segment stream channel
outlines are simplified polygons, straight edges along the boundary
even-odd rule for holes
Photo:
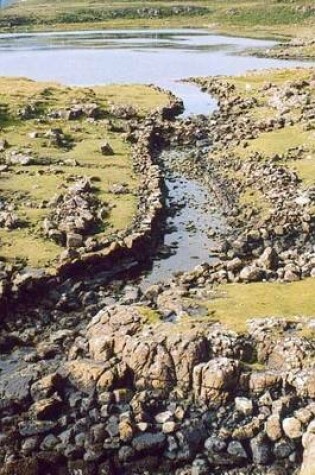
[[[300,61],[285,61],[252,57],[240,54],[247,48],[270,47],[275,42],[222,36],[210,34],[206,30],[166,30],[106,31],[26,34],[0,34],[0,75],[13,77],[22,76],[38,80],[56,81],[70,85],[90,85],[114,83],[140,83],[153,84],[169,90],[183,100],[185,108],[183,117],[198,114],[210,115],[216,107],[215,100],[191,84],[179,81],[187,77],[226,74],[239,74],[251,69],[278,68],[300,66],[304,64]],[[167,200],[169,211],[165,228],[164,242],[159,250],[150,270],[142,280],[142,286],[168,280],[174,272],[187,271],[204,261],[208,261],[213,238],[209,230],[224,231],[225,223],[211,193],[197,181],[184,177],[172,170],[172,161],[182,159],[187,150],[172,150],[161,153],[166,165],[165,183],[168,193]]]

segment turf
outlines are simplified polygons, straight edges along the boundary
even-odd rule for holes
[[[264,283],[242,284],[230,284],[219,286],[214,292],[214,298],[207,303],[207,307],[209,311],[209,319],[214,321],[218,320],[233,330],[242,332],[246,330],[246,320],[253,318],[261,318],[270,316],[287,318],[302,317],[310,317],[315,315],[315,303],[314,299],[315,289],[315,279],[310,278],[302,281],[291,283]]]
[[[0,153],[0,163],[5,164],[7,154],[16,151],[30,155],[36,162],[28,166],[10,165],[8,170],[0,172],[0,197],[14,206],[14,213],[18,216],[21,223],[19,228],[12,230],[0,229],[0,258],[14,262],[19,261],[35,267],[52,267],[63,248],[44,238],[42,230],[43,221],[52,210],[42,206],[57,194],[66,190],[70,180],[76,177],[89,176],[93,181],[96,195],[110,210],[98,232],[98,238],[124,229],[131,223],[136,211],[138,179],[133,170],[130,145],[125,141],[121,133],[113,132],[108,126],[110,121],[118,121],[110,115],[112,104],[129,104],[136,108],[139,114],[144,116],[148,112],[168,103],[168,95],[146,86],[116,86],[89,88],[71,88],[49,83],[40,83],[24,79],[4,79],[0,80],[0,104],[2,105],[0,117],[0,138],[6,140],[9,145],[8,149]],[[47,118],[50,111],[61,110],[75,103],[95,103],[101,107],[107,118],[93,122],[84,118],[74,121]],[[52,128],[61,128],[69,146],[57,148],[44,134]],[[114,195],[109,191],[113,185],[125,183],[128,187],[128,194]],[[104,157],[99,148],[104,141],[108,141],[116,154],[111,157]],[[27,105],[32,105],[35,111],[34,116],[27,120],[21,119],[19,113]],[[38,134],[37,138],[31,137],[34,132]]]

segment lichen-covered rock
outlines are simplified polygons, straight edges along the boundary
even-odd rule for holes
[[[281,376],[275,372],[269,371],[262,372],[255,372],[251,373],[249,381],[249,387],[252,393],[259,394],[264,392],[272,388],[278,388],[281,383]]]

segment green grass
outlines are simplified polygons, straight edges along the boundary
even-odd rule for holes
[[[301,124],[286,126],[281,129],[260,133],[258,137],[251,140],[241,141],[240,145],[229,149],[235,156],[247,160],[252,154],[257,152],[267,159],[275,155],[283,156],[291,149],[303,146],[306,150],[301,159],[296,160],[284,161],[283,165],[295,171],[305,186],[313,185],[315,181],[315,130],[305,130]],[[293,69],[251,72],[244,75],[231,77],[224,76],[219,78],[235,86],[233,94],[240,95],[246,99],[254,98],[258,100],[258,105],[241,114],[248,116],[251,121],[259,121],[278,117],[278,110],[269,103],[270,95],[264,91],[264,84],[271,82],[277,86],[284,87],[294,81],[311,80],[315,68]],[[257,196],[257,191],[248,189],[241,193],[241,204],[247,204],[251,203],[265,207],[261,196]],[[300,115],[301,111],[299,107],[291,107],[287,118],[294,118]],[[315,89],[312,85],[307,91],[315,98]]]
[[[214,298],[207,303],[209,314],[209,319],[213,321],[219,321],[238,332],[242,332],[246,330],[246,320],[253,318],[260,318],[272,316],[276,317],[293,318],[297,316],[314,317],[315,313],[315,279],[310,278],[302,281],[291,283],[263,283],[241,284],[230,284],[219,286],[214,293]]]
[[[150,325],[154,325],[160,323],[161,323],[161,318],[160,314],[156,311],[151,309],[151,308],[144,306],[139,306],[138,309],[140,313],[144,319],[145,323]]]
[[[40,83],[24,79],[0,79],[0,102],[3,106],[0,118],[0,137],[8,142],[9,146],[5,152],[0,152],[0,163],[5,163],[7,153],[17,151],[28,154],[36,160],[36,164],[27,166],[10,165],[9,169],[0,174],[0,196],[14,205],[14,212],[20,219],[22,226],[12,231],[0,229],[0,258],[12,261],[22,261],[34,267],[43,266],[52,267],[63,248],[44,238],[42,231],[43,220],[50,215],[52,209],[43,207],[43,203],[49,201],[57,194],[65,191],[73,179],[86,176],[91,178],[96,196],[111,210],[97,232],[97,238],[125,229],[131,223],[137,209],[137,197],[138,177],[134,174],[130,146],[118,132],[112,132],[108,126],[109,121],[118,121],[111,117],[111,104],[128,104],[136,108],[140,115],[144,115],[150,111],[169,103],[168,95],[146,86],[116,86],[89,88],[71,88],[49,83]],[[47,118],[47,112],[67,108],[75,103],[94,103],[101,107],[106,120],[100,120],[92,123],[84,118],[74,121]],[[61,128],[64,134],[69,140],[69,147],[56,147],[44,134],[52,128]],[[19,110],[31,103],[35,108],[35,115],[30,119],[22,121],[19,117]],[[121,195],[113,195],[110,191],[113,185],[125,183],[128,187],[128,193]],[[113,156],[103,156],[99,148],[104,141],[108,141],[115,152]],[[30,138],[29,134],[34,131],[39,134],[39,138]]]
[[[261,133],[258,138],[255,139],[248,142],[249,146],[244,149],[239,149],[235,152],[242,156],[247,157],[254,152],[259,152],[265,155],[267,158],[276,154],[281,155],[287,152],[289,149],[304,146],[315,152],[315,131],[304,131],[300,125],[295,125],[297,126],[286,127],[282,129],[264,133]]]
[[[201,0],[187,1],[179,0],[170,2],[153,0],[145,2],[133,1],[126,2],[122,1],[98,2],[94,0],[81,0],[51,1],[44,3],[38,0],[17,1],[12,5],[1,12],[0,23],[2,30],[38,30],[120,28],[158,28],[181,27],[206,27],[229,34],[245,35],[259,37],[286,37],[299,35],[311,38],[314,25],[314,12],[297,10],[297,6],[309,5],[309,1],[305,0],[289,3],[284,0],[245,0],[235,3],[225,0],[213,0],[209,1]],[[173,6],[193,6],[195,10],[174,14]],[[149,13],[143,15],[143,7],[151,9]]]
[[[296,172],[299,177],[303,182],[306,186],[315,185],[315,154],[314,152],[311,154],[306,154],[306,157],[302,159],[296,161],[292,161],[288,163],[289,167]]]

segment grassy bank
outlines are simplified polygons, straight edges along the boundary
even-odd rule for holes
[[[246,323],[248,319],[255,318],[262,318],[270,316],[291,319],[298,317],[312,317],[315,313],[315,303],[313,298],[315,291],[315,279],[306,279],[306,280],[287,284],[281,283],[256,283],[247,285],[245,284],[229,284],[220,286],[214,293],[213,299],[207,303],[210,320],[215,321],[220,321],[228,327],[238,332],[242,332],[246,330]]]
[[[150,110],[167,103],[167,95],[145,86],[115,86],[88,88],[71,88],[52,83],[39,83],[24,79],[0,79],[0,135],[2,146],[0,154],[0,198],[18,219],[18,224],[10,229],[5,225],[0,226],[0,258],[14,262],[19,261],[32,266],[50,266],[64,248],[43,236],[43,223],[52,211],[51,200],[64,193],[71,184],[83,177],[89,177],[92,182],[95,196],[107,210],[96,233],[98,237],[110,234],[126,228],[130,223],[135,213],[137,202],[136,195],[138,180],[133,171],[130,148],[120,131],[115,131],[115,127],[121,125],[118,120],[111,116],[112,105],[131,105],[137,108],[139,114],[144,114]],[[82,116],[77,120],[70,120],[57,117],[56,112],[66,111],[78,104],[92,104],[102,112],[102,119],[96,120]],[[101,151],[101,145],[107,141],[115,153],[111,156],[105,156]],[[110,190],[116,185],[125,185],[124,194],[115,194]],[[27,157],[28,164],[13,162],[16,157]],[[56,143],[58,136],[63,137]]]
[[[214,0],[207,2],[202,0],[192,1],[175,1],[169,2],[151,1],[143,3],[137,1],[127,2],[118,1],[102,2],[97,2],[90,0],[43,2],[39,0],[17,0],[9,7],[1,11],[0,23],[2,31],[66,30],[79,29],[120,28],[155,28],[178,27],[205,27],[225,33],[239,35],[247,35],[257,37],[294,37],[298,36],[311,38],[315,23],[314,10],[308,1],[300,0],[291,2],[268,0],[250,0],[239,2],[235,4],[225,0]]]

